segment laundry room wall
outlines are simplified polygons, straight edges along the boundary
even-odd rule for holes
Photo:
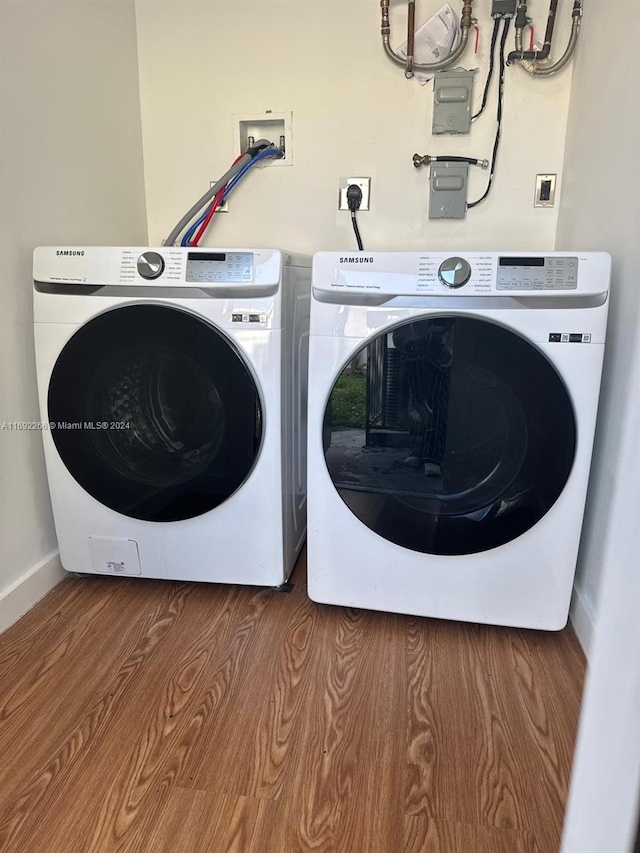
[[[615,507],[620,505],[620,490],[638,490],[638,470],[634,479],[622,476],[631,461],[620,436],[630,432],[631,398],[640,391],[632,379],[633,364],[640,351],[640,292],[637,272],[640,268],[640,200],[637,195],[640,184],[640,114],[636,99],[629,100],[624,86],[620,86],[620,64],[608,64],[608,58],[622,52],[624,56],[624,80],[640,80],[640,63],[636,40],[640,34],[640,6],[623,0],[611,0],[604,4],[590,2],[585,11],[580,48],[575,62],[565,155],[563,198],[560,205],[556,249],[606,250],[612,255],[613,271],[607,340],[597,432],[571,618],[585,647],[589,648],[600,595],[600,580],[609,563],[615,560],[616,571],[628,574],[629,595],[634,595],[640,609],[640,585],[636,574],[640,541],[637,527],[628,531],[625,543],[617,541],[622,533],[616,528]],[[637,437],[639,424],[633,428]]]
[[[0,425],[15,422],[33,423],[39,420],[33,347],[31,257],[34,246],[45,244],[80,245],[147,242],[138,90],[134,7],[132,1],[85,3],[63,0],[29,0],[29,2],[0,2],[0,146],[2,153],[0,184]],[[36,430],[13,430],[0,428],[0,631],[17,619],[62,577],[51,513],[40,433]]]
[[[379,0],[228,0],[137,0],[140,87],[150,243],[156,245],[235,156],[233,115],[293,111],[293,166],[270,166],[250,174],[230,198],[230,212],[218,216],[203,244],[274,246],[306,253],[355,248],[349,213],[337,211],[339,176],[372,176],[372,209],[358,216],[365,249],[553,249],[558,209],[533,208],[536,172],[562,173],[565,130],[572,71],[571,65],[554,78],[532,80],[520,67],[507,68],[502,145],[492,195],[463,220],[428,220],[428,169],[414,170],[413,153],[454,154],[490,158],[496,126],[496,76],[486,111],[466,137],[431,137],[433,87],[406,80],[402,69],[391,64],[381,49]],[[473,100],[479,105],[487,71],[492,25],[490,0],[474,0],[473,11],[481,26],[479,55],[470,46],[461,61],[466,68],[479,68]],[[406,2],[391,3],[393,47],[404,41],[406,32]],[[554,39],[563,50],[570,26],[570,4],[562,2]],[[482,195],[489,173],[471,166],[469,201]],[[531,0],[529,10],[541,35],[546,24],[549,0]],[[417,24],[439,10],[443,0],[418,0]],[[450,0],[458,15],[463,4]],[[513,47],[513,26],[507,44]]]

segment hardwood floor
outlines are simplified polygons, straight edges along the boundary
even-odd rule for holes
[[[555,634],[461,624],[317,605],[306,599],[304,558],[294,572],[292,594],[249,588],[89,577],[68,579],[0,638],[0,851],[13,853],[330,853],[557,853],[585,667],[583,655],[571,629]]]

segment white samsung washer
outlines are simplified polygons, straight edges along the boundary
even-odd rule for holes
[[[313,262],[309,382],[309,442],[308,551],[309,595],[314,601],[456,620],[555,630],[566,624],[574,576],[590,467],[604,350],[611,262],[606,253],[472,253],[431,253],[317,254]]]
[[[278,250],[83,247],[41,247],[34,250],[34,306],[37,373],[47,471],[62,564],[67,571],[276,586],[285,583],[304,540],[306,517],[306,399],[310,266],[302,260],[294,264]]]

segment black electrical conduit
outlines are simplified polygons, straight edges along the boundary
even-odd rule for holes
[[[474,122],[478,119],[485,110],[489,89],[493,74],[495,61],[495,51],[500,23],[500,19],[496,18],[494,21],[494,25],[490,48],[490,58],[489,67],[481,104],[480,110],[471,117],[471,121]]]
[[[497,121],[497,127],[491,161],[491,165],[488,183],[485,191],[481,197],[475,201],[467,204],[467,210],[476,206],[486,199],[491,189],[494,175],[499,145],[501,137],[501,132],[503,105],[505,64],[505,47],[511,19],[505,19],[500,45],[500,56],[498,94]]]

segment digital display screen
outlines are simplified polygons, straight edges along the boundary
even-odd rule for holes
[[[511,257],[509,258],[499,257],[499,267],[545,267],[545,257]]]
[[[219,253],[203,252],[193,253],[189,252],[186,259],[191,262],[193,261],[214,262],[226,262],[227,257],[226,253]]]

